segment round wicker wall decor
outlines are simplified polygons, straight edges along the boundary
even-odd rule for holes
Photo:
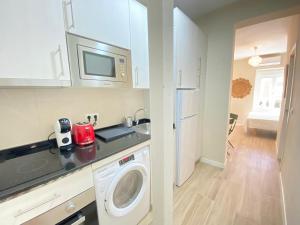
[[[252,86],[249,80],[243,78],[239,78],[232,81],[232,97],[237,98],[243,98],[250,94],[252,87]]]

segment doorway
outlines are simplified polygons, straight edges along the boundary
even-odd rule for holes
[[[298,15],[283,17],[238,28],[235,33],[235,46],[234,53],[230,107],[229,133],[227,149],[227,158],[241,141],[236,138],[240,135],[253,136],[272,139],[275,143],[274,153],[276,156],[280,148],[280,143],[281,129],[286,126],[286,116],[284,117],[286,99],[287,85],[287,77],[288,71],[286,66],[289,62],[289,45],[291,29],[293,22]],[[232,114],[238,119],[233,122]]]

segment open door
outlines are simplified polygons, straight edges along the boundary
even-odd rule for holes
[[[281,117],[281,122],[279,126],[278,141],[277,145],[278,147],[278,160],[282,160],[284,156],[284,150],[286,135],[287,128],[289,120],[290,115],[292,112],[292,107],[293,95],[295,71],[296,57],[296,45],[295,45],[292,50],[289,59],[289,63],[287,66],[287,71],[285,81],[285,87],[282,105],[280,119]]]

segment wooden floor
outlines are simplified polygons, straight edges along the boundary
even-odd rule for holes
[[[275,155],[275,139],[264,134],[250,135],[246,135],[241,128],[237,128],[231,140],[236,149],[230,151],[230,156],[228,160],[226,168],[223,170],[201,163],[197,164],[195,172],[189,180],[181,187],[174,190],[174,225],[282,225],[280,197],[279,168]]]
[[[282,219],[280,197],[279,168],[275,155],[275,139],[268,136],[262,133],[256,132],[256,135],[246,135],[241,127],[237,127],[231,139],[235,149],[230,151],[230,156],[224,170],[201,163],[198,163],[195,171],[191,178],[180,188],[176,187],[174,191],[174,225],[282,225]],[[151,221],[151,214],[149,214],[141,225],[149,224],[154,225]]]

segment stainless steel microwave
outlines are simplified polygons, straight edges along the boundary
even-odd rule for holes
[[[83,37],[69,33],[67,33],[67,40],[72,86],[108,87],[131,87],[132,82],[131,77],[131,55],[130,50],[121,48]]]

